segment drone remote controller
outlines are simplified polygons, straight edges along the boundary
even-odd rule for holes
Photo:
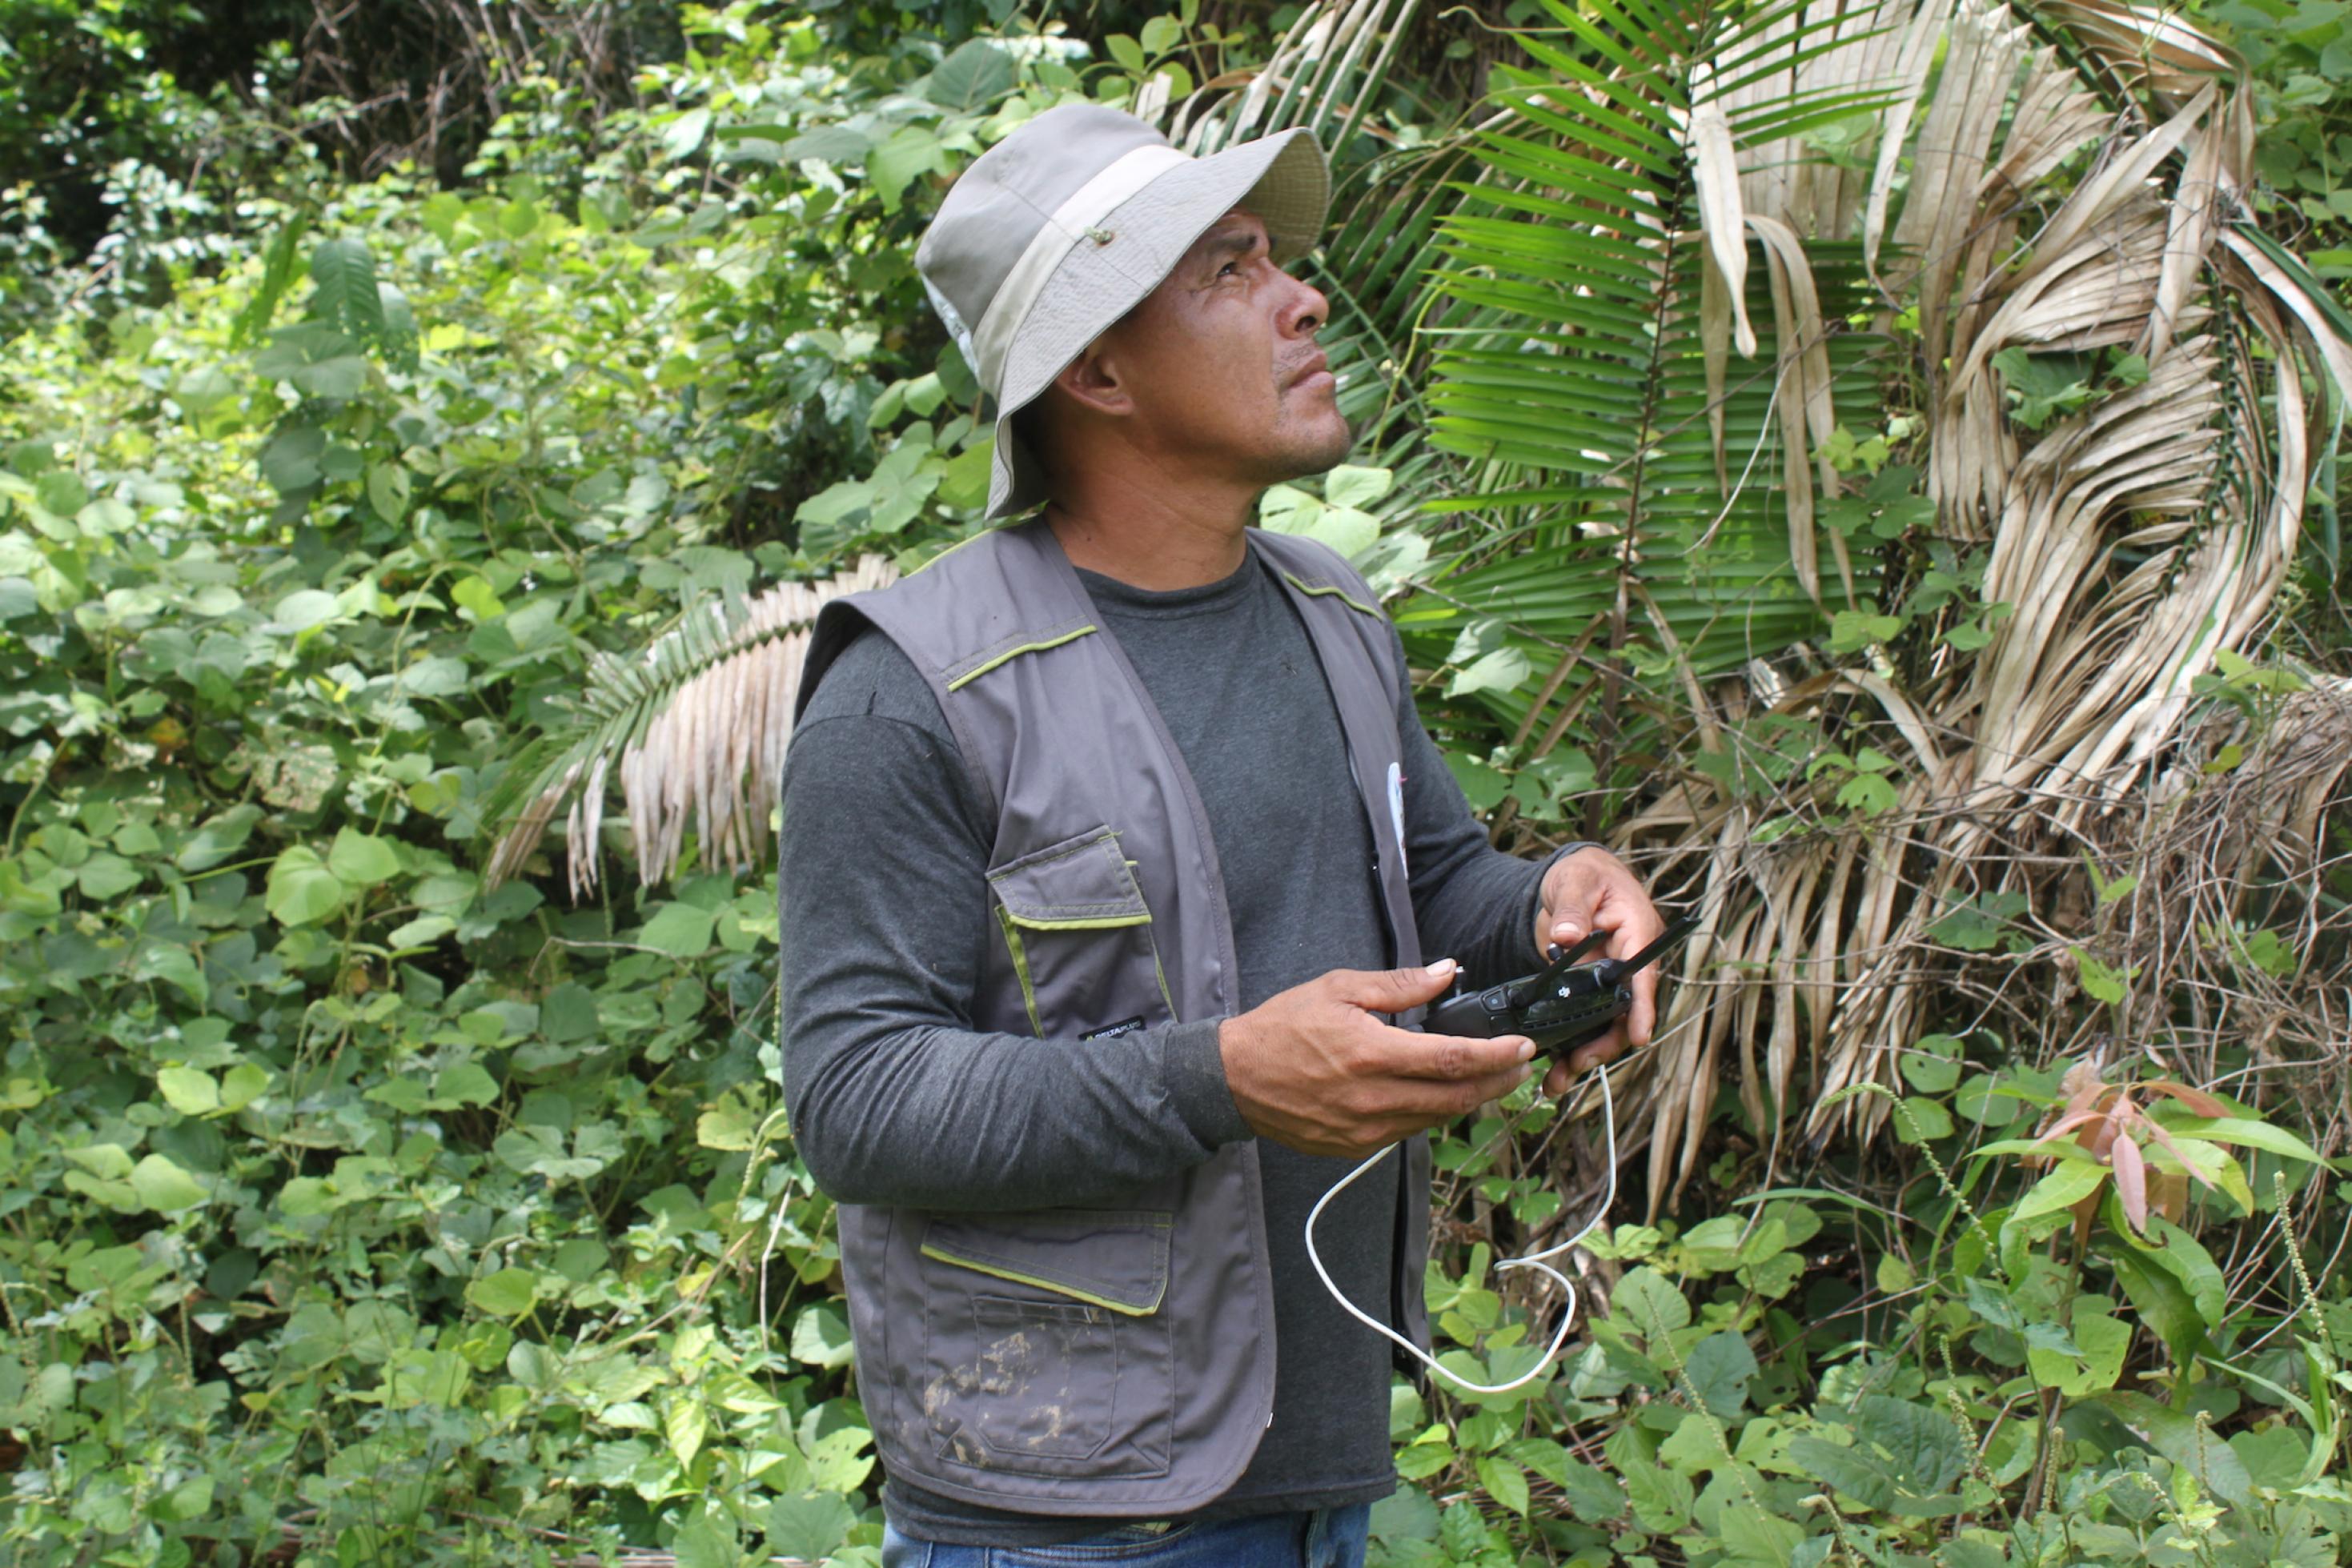
[[[1423,1024],[1427,1031],[1472,1038],[1527,1037],[1544,1052],[1570,1050],[1603,1035],[1633,1005],[1630,978],[1686,937],[1697,922],[1687,915],[1674,921],[1657,939],[1628,959],[1604,958],[1586,965],[1578,961],[1610,935],[1597,928],[1568,951],[1551,947],[1552,962],[1542,970],[1472,993],[1462,992],[1458,978],[1454,990],[1429,1009]]]

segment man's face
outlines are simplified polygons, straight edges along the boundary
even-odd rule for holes
[[[1237,208],[1207,230],[1159,287],[1098,340],[1131,402],[1138,440],[1171,465],[1263,486],[1326,470],[1347,456],[1353,437],[1336,403],[1336,383],[1312,338],[1328,318],[1328,304],[1319,291],[1283,272],[1270,258],[1266,232],[1259,218]]]

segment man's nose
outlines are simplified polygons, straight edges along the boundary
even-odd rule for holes
[[[1327,298],[1316,287],[1301,279],[1291,277],[1288,296],[1285,303],[1281,325],[1285,335],[1310,337],[1328,320],[1329,308]]]

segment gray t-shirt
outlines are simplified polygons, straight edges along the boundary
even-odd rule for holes
[[[896,644],[869,629],[829,669],[796,731],[785,768],[781,854],[786,1088],[800,1153],[837,1200],[968,1210],[1083,1201],[1188,1166],[1249,1133],[1225,1087],[1213,1019],[1164,1025],[1123,1037],[1115,1067],[1097,1048],[973,1030],[968,1009],[992,932],[984,876],[994,836],[934,695]],[[1335,968],[1377,969],[1391,964],[1374,879],[1372,842],[1335,708],[1303,623],[1255,556],[1230,578],[1200,588],[1150,593],[1084,571],[1083,583],[1158,706],[1202,799],[1227,888],[1244,1009]],[[1338,1506],[1385,1498],[1396,1485],[1387,1432],[1391,1346],[1344,1313],[1313,1274],[1302,1239],[1307,1212],[1353,1165],[1265,1142],[1260,1152],[1276,1315],[1275,1416],[1244,1475],[1199,1518]],[[1529,967],[1541,866],[1492,851],[1408,698],[1401,706],[1409,874],[1424,954],[1461,959],[1475,985]],[[1318,1248],[1334,1281],[1365,1311],[1387,1318],[1398,1168],[1392,1158],[1333,1202],[1318,1224]],[[919,1539],[1004,1547],[1067,1542],[1118,1523],[975,1507],[887,1476],[883,1506],[898,1529]]]

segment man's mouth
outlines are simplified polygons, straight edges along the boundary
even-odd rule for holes
[[[1318,351],[1307,361],[1292,376],[1287,383],[1290,388],[1310,387],[1318,385],[1336,385],[1336,381],[1328,368],[1328,357]]]

